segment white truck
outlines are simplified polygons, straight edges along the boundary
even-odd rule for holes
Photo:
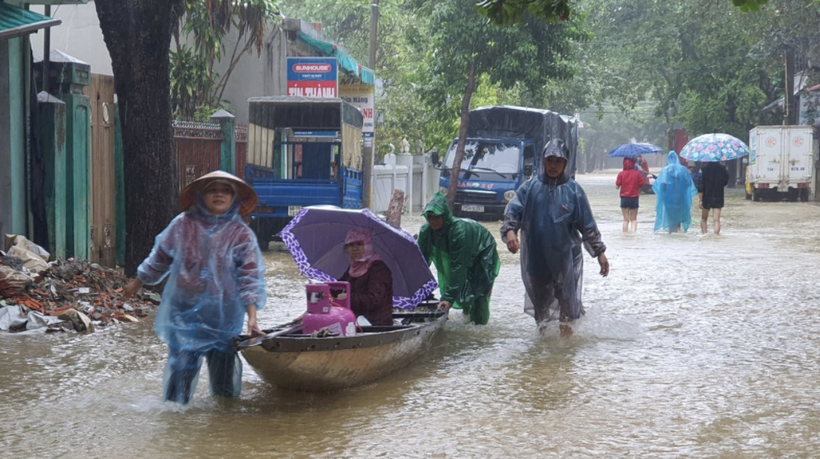
[[[791,201],[807,201],[810,193],[814,166],[813,126],[759,126],[750,130],[749,140],[750,154],[748,168],[748,190],[755,201],[759,201],[764,198],[778,200],[787,199]]]

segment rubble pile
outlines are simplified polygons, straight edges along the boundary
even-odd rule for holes
[[[95,327],[124,322],[137,322],[155,312],[160,299],[158,294],[142,290],[134,298],[124,301],[122,292],[130,280],[121,273],[89,262],[72,259],[61,261],[46,262],[49,255],[19,248],[21,239],[30,246],[41,251],[39,247],[17,236],[16,250],[0,251],[0,331],[15,332],[38,330],[47,332],[72,330],[85,333],[93,332]],[[27,260],[29,254],[36,255]]]

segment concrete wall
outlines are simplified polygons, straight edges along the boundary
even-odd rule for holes
[[[265,40],[265,45],[260,55],[255,49],[250,53],[242,56],[231,75],[227,86],[221,98],[229,102],[229,110],[235,115],[237,124],[248,124],[248,111],[247,100],[252,97],[284,95],[286,90],[286,68],[281,64],[287,55],[287,44],[281,29],[272,27],[267,33]],[[229,65],[230,54],[236,42],[237,32],[233,28],[228,37],[224,40],[227,56],[224,61],[215,63],[214,72],[220,75],[224,75]]]
[[[385,212],[389,207],[393,189],[402,189],[405,193],[405,208],[410,214],[421,211],[435,192],[438,191],[439,171],[433,168],[428,156],[418,155],[420,156],[394,157],[400,160],[386,158],[385,164],[374,166],[373,179],[373,202],[370,208],[375,212]],[[412,180],[408,177],[411,166],[413,176]]]
[[[52,7],[52,17],[62,19],[62,24],[51,29],[51,49],[64,52],[91,65],[92,72],[107,75],[113,75],[112,65],[110,55],[105,44],[97,15],[94,1],[93,0],[84,5],[61,5]],[[36,57],[42,57],[44,49],[44,32],[31,35],[32,49]],[[31,7],[32,11],[44,14],[45,6],[36,5]]]

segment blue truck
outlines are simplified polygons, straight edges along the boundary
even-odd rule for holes
[[[546,143],[555,138],[564,140],[570,151],[569,172],[574,175],[578,140],[578,124],[576,119],[547,110],[513,106],[492,106],[478,108],[470,112],[465,149],[453,211],[455,215],[484,220],[496,220],[502,218],[507,203],[514,198],[516,189],[525,181],[536,175],[540,162],[540,155]],[[454,160],[458,140],[456,137],[451,143],[440,165],[441,175],[439,184],[442,192],[447,192],[452,178],[450,173]]]
[[[302,207],[317,205],[333,205],[344,208],[359,209],[362,204],[363,173],[362,166],[362,132],[363,118],[360,110],[338,98],[309,98],[293,96],[249,98],[249,118],[247,163],[245,167],[245,179],[258,195],[259,201],[250,223],[263,250],[267,250],[269,244]]]

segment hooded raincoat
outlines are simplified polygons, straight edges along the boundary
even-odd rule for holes
[[[656,209],[655,232],[662,230],[672,233],[679,228],[686,233],[691,224],[691,206],[694,197],[697,193],[697,189],[687,168],[680,164],[679,158],[675,151],[670,151],[667,158],[667,165],[660,172],[652,187],[657,198]]]
[[[553,179],[546,176],[543,159],[538,176],[523,183],[516,192],[516,197],[506,206],[504,222],[501,228],[502,239],[506,242],[507,232],[511,230],[520,235],[521,249],[521,272],[527,295],[525,312],[534,316],[537,323],[558,318],[565,320],[578,319],[584,312],[582,300],[583,257],[581,249],[582,244],[591,256],[597,257],[606,250],[586,196],[580,185],[570,178],[566,168],[559,178]],[[556,156],[565,159],[569,158],[567,149],[559,138],[547,143],[542,157]]]
[[[424,224],[419,232],[418,244],[426,260],[435,264],[442,301],[450,302],[454,308],[463,309],[465,314],[476,324],[486,324],[489,319],[489,302],[494,281],[500,271],[500,261],[497,251],[496,242],[489,230],[477,222],[470,219],[455,218],[452,214],[443,193],[436,193],[423,211],[424,216],[431,214],[444,217],[444,226],[436,232],[428,224]]]
[[[254,234],[239,216],[240,201],[235,199],[228,211],[219,216],[213,216],[207,211],[201,195],[190,209],[176,217],[156,239],[151,255],[138,267],[138,277],[144,284],[154,285],[168,278],[155,321],[155,330],[158,336],[169,347],[169,358],[165,372],[165,399],[187,404],[194,391],[203,357],[208,357],[212,395],[239,396],[241,381],[241,362],[232,345],[232,338],[241,333],[247,306],[253,305],[260,310],[267,301],[264,281],[265,265]]]

